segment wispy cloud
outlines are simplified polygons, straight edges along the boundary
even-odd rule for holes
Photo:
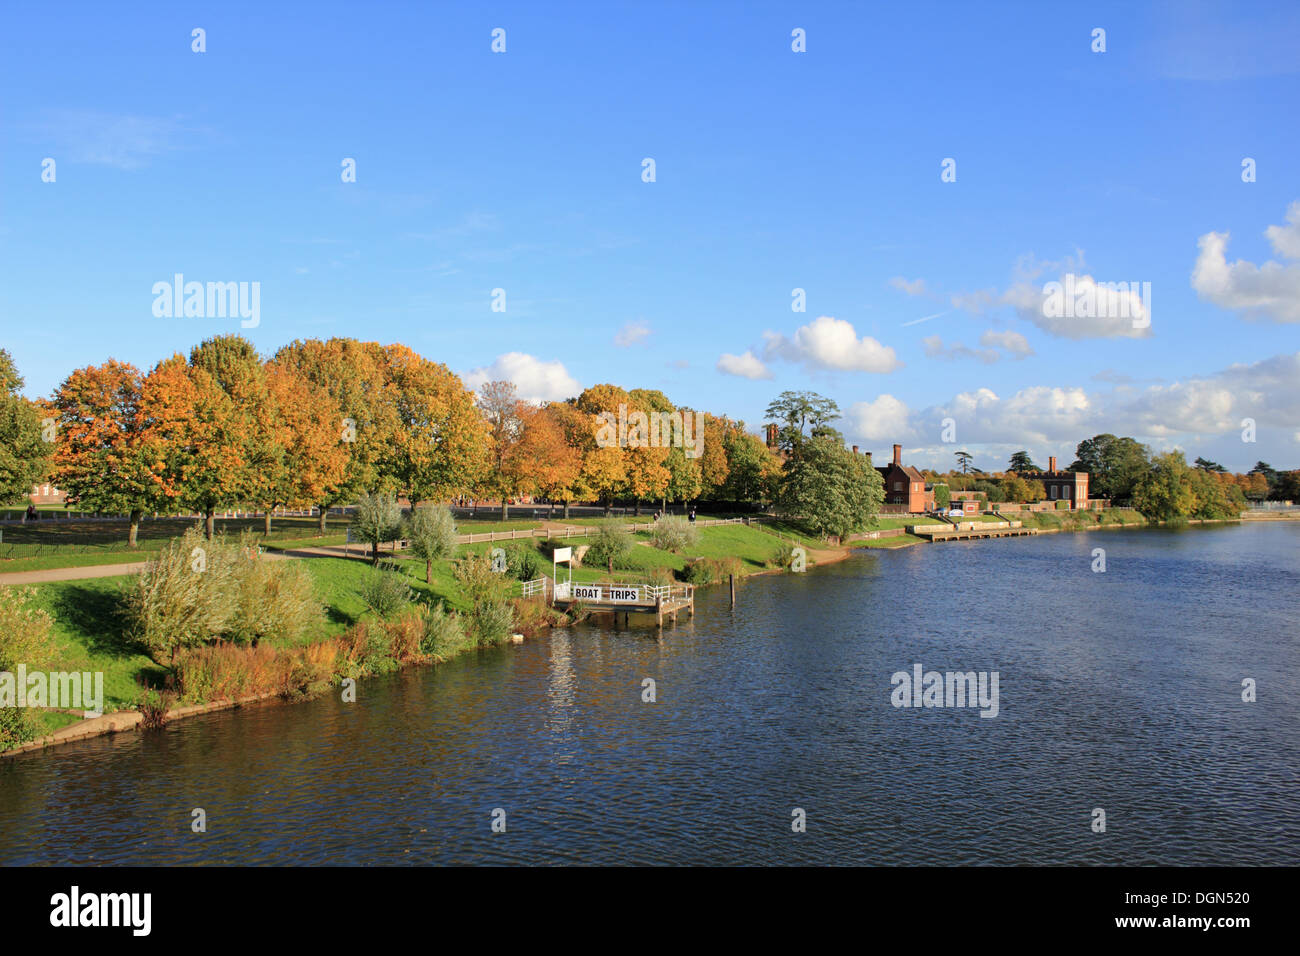
[[[211,131],[205,128],[189,126],[179,118],[156,117],[88,111],[61,110],[52,112],[36,126],[35,134],[48,143],[51,155],[74,162],[106,165],[125,170],[139,169],[155,158],[169,153],[192,148],[210,137]]]

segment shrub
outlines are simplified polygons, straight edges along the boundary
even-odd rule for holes
[[[793,541],[787,540],[783,540],[778,546],[771,561],[775,566],[784,569],[788,569],[793,564],[795,552],[797,546]]]
[[[584,563],[592,563],[609,568],[619,566],[629,554],[634,545],[632,536],[618,519],[605,519],[596,524],[596,532],[584,558]]]
[[[240,564],[232,577],[233,609],[224,636],[237,643],[254,644],[266,638],[277,637],[294,644],[305,636],[310,628],[323,620],[323,608],[315,596],[313,580],[307,568],[300,561],[284,560],[253,560]]]
[[[507,571],[519,580],[524,581],[534,580],[546,570],[544,559],[535,546],[530,542],[513,544],[507,551]]]
[[[364,579],[359,593],[365,606],[382,618],[388,618],[409,606],[413,598],[413,592],[406,580],[405,574],[390,562],[373,568]]]
[[[732,556],[720,559],[702,558],[691,562],[686,566],[685,577],[688,582],[697,585],[708,585],[726,580],[728,575],[740,573],[743,566],[739,559]]]
[[[482,646],[499,643],[508,636],[514,618],[509,603],[510,583],[503,576],[492,571],[490,559],[484,555],[467,555],[456,564],[456,577],[469,603],[470,608],[465,625],[467,634],[477,646]]]
[[[173,695],[167,692],[149,688],[141,689],[137,697],[136,708],[142,713],[142,728],[146,730],[160,729],[166,724],[168,712],[174,699]]]
[[[651,543],[657,549],[674,552],[679,552],[696,544],[699,539],[699,530],[683,516],[666,516],[654,523],[651,533]]]
[[[36,728],[25,710],[15,707],[0,707],[0,751],[26,743],[36,738]]]
[[[440,660],[446,660],[473,647],[475,642],[465,633],[460,616],[448,611],[441,605],[435,605],[428,610],[424,617],[424,633],[420,647],[423,653]]]
[[[167,543],[136,578],[125,600],[128,635],[140,643],[161,663],[167,657],[174,661],[177,651],[216,640],[224,633],[233,611],[233,602],[228,599],[235,570],[237,548],[230,546],[223,535],[206,541],[197,528],[192,528],[179,538]]]
[[[415,608],[385,623],[385,630],[389,641],[388,654],[396,664],[405,665],[421,661],[423,657],[421,647],[425,632],[425,615]]]
[[[18,663],[35,664],[49,652],[54,618],[45,611],[32,605],[36,591],[30,587],[10,587],[0,586],[0,670],[14,671]]]

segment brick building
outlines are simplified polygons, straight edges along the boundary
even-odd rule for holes
[[[1056,456],[1050,456],[1048,470],[1035,476],[1043,483],[1047,501],[1052,502],[1063,500],[1069,500],[1071,509],[1086,509],[1088,505],[1088,482],[1089,476],[1087,472],[1058,471]]]
[[[926,490],[924,476],[913,466],[904,466],[901,461],[902,445],[893,444],[893,461],[888,466],[876,466],[876,470],[883,476],[885,497],[883,502],[887,505],[904,506],[908,513],[924,513],[933,509],[933,492]]]

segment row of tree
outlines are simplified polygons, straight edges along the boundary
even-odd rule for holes
[[[328,507],[356,502],[364,493],[404,495],[413,504],[468,496],[501,500],[504,520],[510,500],[527,495],[563,502],[614,501],[692,501],[703,498],[756,504],[772,501],[781,489],[782,461],[739,421],[677,407],[661,392],[597,384],[570,400],[539,405],[521,401],[510,382],[490,382],[474,394],[449,369],[401,345],[382,346],[346,338],[294,341],[264,361],[248,341],[233,335],[208,339],[185,356],[173,355],[147,373],[118,360],[73,371],[46,402],[29,402],[17,395],[22,383],[7,354],[0,352],[0,371],[9,399],[0,411],[0,500],[20,499],[38,482],[52,479],[72,503],[90,510],[130,515],[132,544],[143,514],[194,511],[204,515],[209,536],[218,510],[250,505],[268,513],[280,506],[319,506],[323,531]],[[702,421],[702,434],[674,432],[654,441],[639,424],[655,412],[675,423]],[[634,428],[610,441],[606,422],[630,419]]]

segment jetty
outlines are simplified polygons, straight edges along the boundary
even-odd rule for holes
[[[971,521],[952,524],[930,524],[908,526],[907,532],[933,543],[941,541],[962,540],[1015,536],[1034,535],[1039,534],[1039,529],[1023,527],[1021,522],[983,522]]]
[[[595,583],[581,584],[570,581],[554,581],[544,575],[524,584],[523,591],[524,597],[541,596],[552,606],[567,611],[578,605],[592,614],[612,614],[615,623],[631,624],[634,614],[639,621],[648,622],[651,617],[660,628],[666,619],[675,623],[682,611],[694,616],[694,585],[677,583],[664,585]]]

